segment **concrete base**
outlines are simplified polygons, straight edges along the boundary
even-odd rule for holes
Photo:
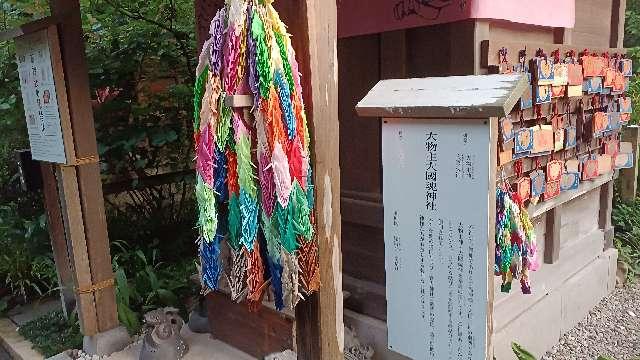
[[[211,339],[211,336],[207,334],[197,334],[192,332],[187,326],[183,326],[181,334],[189,346],[189,350],[182,360],[201,360],[205,359],[218,360],[257,360],[257,359],[230,346],[219,341]],[[139,358],[142,342],[138,341],[122,351],[113,354],[103,359],[105,360],[134,360]]]
[[[46,359],[47,360],[72,360],[72,359],[66,352],[62,352],[62,353]]]
[[[85,336],[83,340],[83,351],[88,354],[95,355],[109,355],[118,351],[122,350],[131,343],[130,337],[125,327],[119,325],[119,327],[103,332],[93,336]]]
[[[211,332],[206,306],[202,301],[189,315],[189,319],[187,324],[190,330],[196,333],[207,334]]]
[[[18,334],[16,324],[9,319],[0,318],[0,347],[5,349],[13,360],[41,360],[45,358],[32,348],[33,344]]]

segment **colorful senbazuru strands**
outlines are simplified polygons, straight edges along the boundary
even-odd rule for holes
[[[529,281],[529,271],[536,271],[539,266],[537,259],[537,248],[534,228],[527,212],[517,194],[498,188],[496,192],[496,209],[497,213],[496,220],[495,253],[495,274],[502,277],[501,292],[510,292],[513,278],[520,278],[522,294],[531,294],[531,287]]]
[[[211,22],[209,40],[203,45],[194,93],[194,132],[197,178],[196,192],[199,209],[198,227],[200,233],[199,246],[203,286],[208,290],[228,288],[234,301],[248,301],[251,309],[258,309],[266,290],[271,287],[277,309],[293,308],[303,296],[319,289],[318,246],[314,234],[314,198],[310,157],[310,140],[303,102],[301,81],[294,50],[285,26],[269,0],[228,0]],[[230,108],[225,99],[236,95],[253,95],[253,108]]]

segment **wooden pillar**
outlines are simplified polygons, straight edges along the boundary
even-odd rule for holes
[[[484,64],[483,46],[486,46],[488,51],[488,42],[490,38],[490,24],[489,20],[477,19],[474,26],[473,54],[473,64],[474,62],[473,74],[476,75],[487,74],[486,68],[489,64]]]
[[[622,141],[631,143],[632,145],[634,162],[634,167],[627,169],[620,169],[620,196],[623,201],[633,201],[636,197],[638,185],[638,158],[639,154],[638,147],[640,133],[638,125],[635,125],[626,127],[622,135]]]
[[[554,264],[559,260],[560,248],[560,237],[561,221],[562,205],[559,205],[546,212],[546,226],[545,237],[544,260],[545,264]]]
[[[572,42],[572,30],[573,29],[569,28],[557,27],[559,28],[553,28],[553,40],[554,44],[559,44],[570,45]]]
[[[626,0],[612,0],[611,23],[610,42],[609,46],[612,48],[623,48],[624,36],[625,20]]]
[[[600,187],[600,200],[599,223],[599,228],[604,231],[604,248],[605,250],[613,247],[614,229],[611,222],[612,206],[614,187],[614,181],[610,181]]]
[[[109,285],[113,278],[100,174],[98,162],[97,147],[91,102],[80,9],[78,0],[49,0],[52,16],[59,21],[58,27],[61,52],[68,98],[68,105],[78,166],[55,166],[65,225],[67,242],[74,273],[81,326],[85,336],[92,336],[118,327],[117,313],[114,287]]]
[[[340,196],[338,97],[337,28],[337,14],[336,3],[316,0],[280,0],[273,3],[292,35],[292,44],[296,52],[302,75],[306,111],[312,134],[312,156],[314,167],[314,183],[316,191],[316,219],[320,258],[321,288],[319,292],[297,306],[296,311],[298,359],[308,360],[323,359],[342,359],[344,343],[342,276]]]

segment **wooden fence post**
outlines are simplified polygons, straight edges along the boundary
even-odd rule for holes
[[[637,192],[638,183],[637,179],[638,175],[638,160],[639,151],[638,146],[640,133],[638,125],[635,125],[626,127],[622,135],[622,141],[631,143],[632,144],[634,160],[634,167],[627,169],[620,169],[620,195],[622,200],[627,201],[631,201],[635,199]]]
[[[69,166],[55,164],[56,174],[67,238],[67,244],[74,274],[77,305],[79,310],[81,327],[85,336],[84,348],[87,353],[109,354],[126,346],[129,340],[126,330],[119,325],[115,295],[114,278],[111,262],[97,148],[86,59],[79,0],[49,0],[52,15],[57,21],[62,67],[64,74],[57,73],[56,76],[64,75],[68,103],[61,106],[68,106],[74,143],[76,164]]]

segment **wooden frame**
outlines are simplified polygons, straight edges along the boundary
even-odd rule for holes
[[[62,62],[62,57],[58,29],[58,20],[54,17],[47,17],[0,33],[0,41],[13,39],[17,41],[21,40],[25,37],[40,32],[45,32],[51,57],[52,72],[57,98],[61,130],[62,130],[63,143],[66,160],[65,165],[72,165],[77,163],[74,141],[68,103],[67,90],[65,80],[65,74]]]

